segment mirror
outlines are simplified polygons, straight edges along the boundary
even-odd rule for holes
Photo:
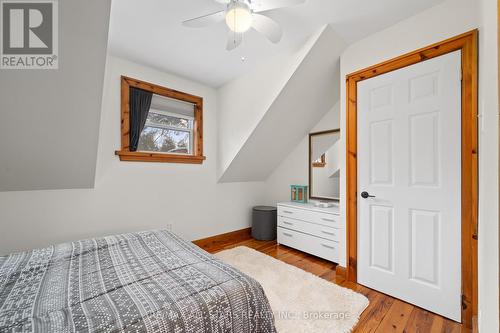
[[[339,142],[340,136],[340,129],[334,129],[334,130],[312,133],[309,134],[309,192],[310,199],[340,201],[340,146]]]

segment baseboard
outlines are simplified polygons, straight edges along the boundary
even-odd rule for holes
[[[218,235],[212,236],[207,238],[196,240],[191,242],[203,249],[210,252],[217,248],[221,248],[227,245],[246,240],[251,239],[251,228],[247,228],[238,230]]]
[[[339,265],[337,265],[336,268],[336,275],[337,277],[341,277],[345,279],[346,275],[346,268]]]

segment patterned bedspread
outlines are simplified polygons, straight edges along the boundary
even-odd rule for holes
[[[152,231],[97,238],[62,244],[0,257],[0,332],[212,332],[237,333],[264,332],[275,333],[274,319],[263,289],[256,281],[224,263],[192,244],[167,231]]]

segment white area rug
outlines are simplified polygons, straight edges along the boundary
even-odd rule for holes
[[[349,289],[341,287],[300,269],[247,247],[238,247],[220,252],[215,256],[257,280],[262,286],[268,298],[275,316],[276,326],[279,333],[339,333],[350,332],[356,324],[360,315],[369,304],[368,299],[364,296]]]

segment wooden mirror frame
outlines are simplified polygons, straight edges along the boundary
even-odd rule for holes
[[[124,76],[121,76],[121,150],[114,152],[119,156],[121,161],[150,162],[177,163],[200,164],[207,158],[203,154],[203,98],[150,83]],[[130,122],[129,120],[130,106],[129,100],[130,96],[130,87],[141,89],[165,97],[190,103],[194,105],[193,151],[193,155],[176,154],[155,152],[130,151]]]
[[[314,196],[313,195],[312,172],[312,167],[313,163],[312,156],[312,137],[317,136],[331,134],[338,133],[341,131],[340,128],[336,129],[318,132],[309,133],[309,156],[308,160],[309,180],[309,199],[313,200],[332,201],[339,202],[340,198],[335,199],[335,198],[320,197]]]

